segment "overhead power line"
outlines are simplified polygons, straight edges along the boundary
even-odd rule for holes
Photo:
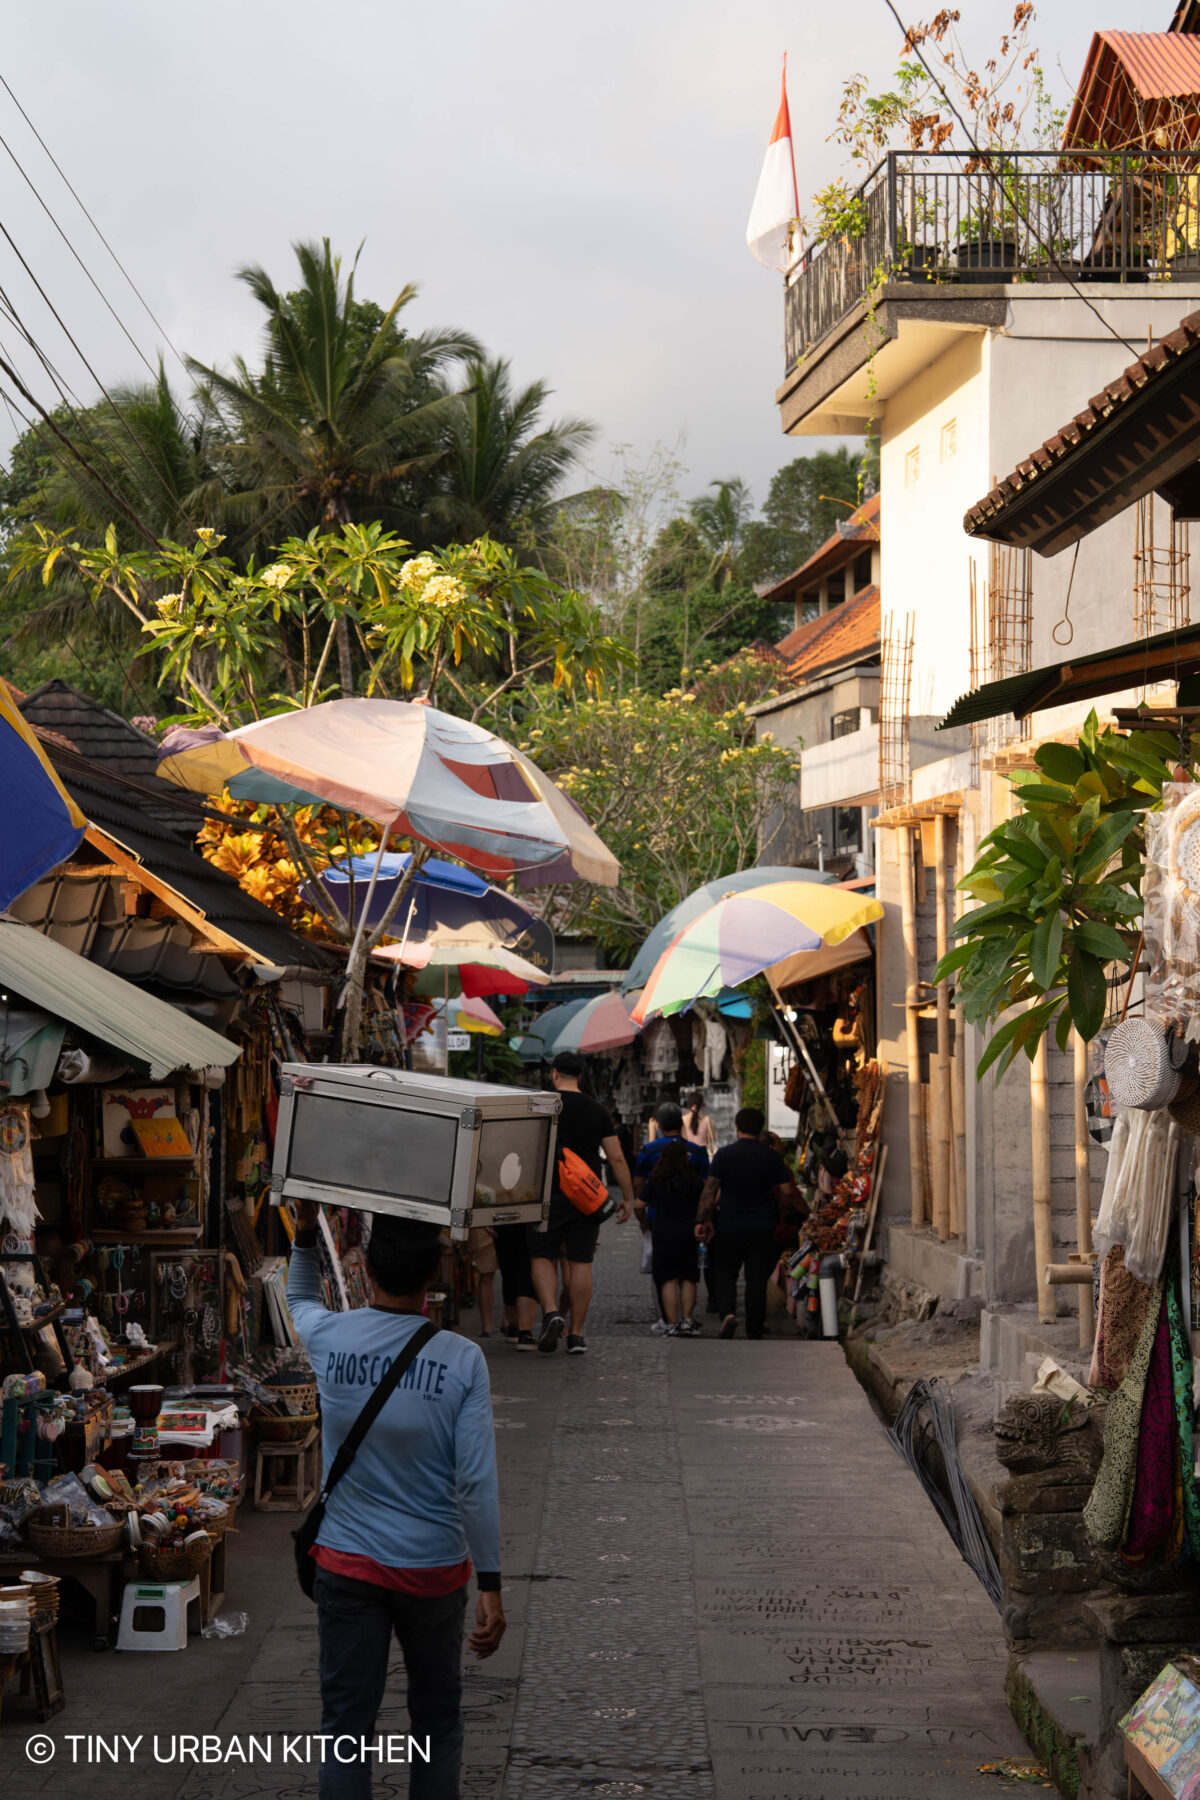
[[[153,311],[45,141],[4,77],[0,73],[0,82],[52,165],[160,335],[176,358],[184,372],[190,376],[186,361]]]

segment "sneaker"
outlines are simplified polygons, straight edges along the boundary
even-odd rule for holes
[[[651,1335],[660,1336],[665,1335],[669,1329],[666,1320],[659,1316],[649,1329]]]
[[[682,1321],[680,1325],[680,1335],[690,1337],[703,1334],[703,1328],[700,1322],[694,1318],[689,1318]]]
[[[519,1331],[516,1335],[514,1341],[514,1348],[519,1351],[535,1351],[538,1347],[532,1331]]]
[[[500,1329],[500,1335],[507,1341],[512,1342],[516,1340],[518,1336],[518,1328],[513,1325],[503,1324]]]
[[[684,1335],[681,1324],[675,1324],[667,1327],[664,1335],[669,1338],[678,1338]]]
[[[540,1334],[537,1340],[537,1348],[540,1352],[548,1354],[554,1351],[567,1323],[560,1312],[553,1312],[544,1318]]]
[[[582,1355],[587,1353],[586,1341],[581,1335],[568,1333],[566,1346],[568,1355]]]
[[[722,1322],[718,1336],[723,1340],[730,1340],[735,1336],[737,1329],[737,1318],[733,1315],[729,1315]]]

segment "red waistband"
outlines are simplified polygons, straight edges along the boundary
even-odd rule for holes
[[[365,1555],[342,1552],[318,1544],[309,1552],[320,1567],[330,1572],[417,1597],[439,1597],[456,1591],[468,1582],[471,1574],[471,1565],[469,1557],[457,1564],[443,1567],[409,1569],[386,1566]]]

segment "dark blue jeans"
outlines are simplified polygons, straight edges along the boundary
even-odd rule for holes
[[[392,1633],[400,1644],[406,1671],[410,1734],[421,1744],[428,1737],[431,1754],[429,1764],[414,1754],[409,1771],[409,1800],[458,1800],[463,1737],[461,1661],[467,1587],[444,1597],[417,1598],[318,1568],[315,1576],[323,1732],[374,1742],[377,1716],[384,1697]],[[320,1771],[319,1800],[370,1800],[373,1770],[388,1768],[377,1756],[342,1764],[332,1758],[332,1743]]]

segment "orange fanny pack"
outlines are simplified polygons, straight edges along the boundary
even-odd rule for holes
[[[576,1209],[588,1216],[597,1212],[609,1199],[608,1190],[604,1182],[577,1153],[569,1149],[559,1151],[557,1166],[557,1183],[562,1192]]]

